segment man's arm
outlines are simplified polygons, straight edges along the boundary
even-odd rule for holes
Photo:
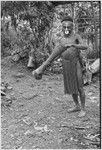
[[[72,46],[82,50],[84,50],[88,48],[88,45],[84,44],[82,39],[80,35],[77,35],[76,38],[78,40],[78,44],[76,44],[72,45]]]

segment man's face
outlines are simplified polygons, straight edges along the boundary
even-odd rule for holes
[[[73,28],[73,23],[69,21],[63,21],[62,26],[62,30],[65,36],[69,36],[72,32]]]

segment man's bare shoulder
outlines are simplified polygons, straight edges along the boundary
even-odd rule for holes
[[[62,36],[59,40],[59,45],[62,46],[65,42],[66,40],[64,36]]]
[[[55,44],[55,47],[60,47],[64,44],[62,44],[64,40],[62,39],[64,38],[60,38],[60,40],[59,38]]]

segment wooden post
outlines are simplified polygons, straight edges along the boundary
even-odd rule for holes
[[[75,34],[75,20],[74,7],[75,5],[73,1],[71,4],[72,13],[73,23],[73,30]]]

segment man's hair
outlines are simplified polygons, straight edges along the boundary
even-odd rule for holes
[[[63,18],[61,22],[68,21],[73,22],[73,21],[72,17],[68,16],[67,16]]]

